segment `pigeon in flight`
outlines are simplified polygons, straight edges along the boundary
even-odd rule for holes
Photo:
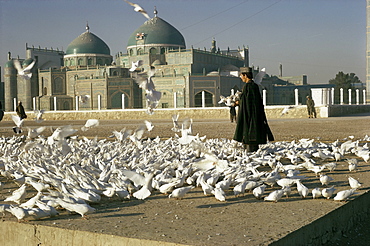
[[[14,64],[16,69],[17,69],[18,73],[18,75],[26,79],[31,79],[32,75],[31,70],[35,64],[35,61],[34,61],[25,68],[22,68],[21,64],[20,64],[19,60],[14,60]]]
[[[148,19],[150,19],[149,15],[147,13],[142,7],[137,4],[130,2],[126,0],[123,0],[127,3],[134,7],[134,11],[138,12],[142,14]]]
[[[130,69],[129,70],[130,72],[134,72],[137,68],[143,65],[143,61],[141,60],[139,60],[135,62],[132,62],[132,65]]]

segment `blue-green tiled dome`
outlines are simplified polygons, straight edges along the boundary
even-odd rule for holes
[[[98,37],[92,33],[88,31],[86,31],[79,36],[71,42],[68,46],[66,51],[66,55],[77,54],[101,54],[110,55],[110,50],[107,44],[102,40]]]
[[[22,64],[23,67],[25,67],[31,64],[34,60],[31,58],[27,58],[29,59],[24,60]]]
[[[14,65],[13,60],[8,60],[5,65],[6,68],[14,68]]]
[[[162,19],[158,17],[154,17],[146,22],[132,33],[128,41],[128,47],[137,45],[137,41],[138,35],[143,34],[145,39],[144,45],[151,45],[155,44],[158,45],[171,46],[185,48],[185,40],[181,33],[177,29],[167,22]]]

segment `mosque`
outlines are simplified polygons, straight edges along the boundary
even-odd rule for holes
[[[158,10],[154,10],[154,17],[148,20],[131,34],[126,47],[127,53],[118,52],[113,58],[109,47],[103,40],[90,31],[90,27],[86,24],[86,31],[77,37],[70,43],[65,51],[36,47],[29,47],[26,43],[26,59],[12,58],[10,52],[4,68],[4,97],[5,111],[14,111],[16,101],[22,101],[26,110],[31,110],[36,108],[48,110],[86,110],[103,109],[146,108],[145,91],[140,88],[129,71],[132,63],[139,60],[143,61],[142,71],[147,71],[152,67],[156,68],[153,80],[157,90],[163,94],[157,108],[183,108],[204,106],[208,107],[219,106],[218,102],[221,95],[228,96],[232,90],[241,90],[242,86],[238,73],[240,67],[250,66],[249,55],[249,49],[245,47],[234,49],[221,50],[216,47],[216,40],[212,40],[210,50],[202,49],[187,48],[182,34],[173,26],[158,16]],[[268,94],[267,104],[294,104],[294,88],[300,87],[300,99],[303,104],[312,86],[308,85],[306,75],[291,77],[282,77],[282,68],[280,76],[266,76],[262,83]],[[17,71],[14,65],[14,59],[20,59],[23,68],[35,61],[35,65],[32,70],[33,75],[29,81],[17,75]],[[259,67],[254,67],[255,74],[259,72]],[[81,98],[87,96],[88,100],[81,102]]]

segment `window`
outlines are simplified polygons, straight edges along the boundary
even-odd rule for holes
[[[168,103],[162,103],[162,108],[168,108],[169,107]]]
[[[156,48],[151,48],[150,50],[150,54],[155,55],[157,52]]]

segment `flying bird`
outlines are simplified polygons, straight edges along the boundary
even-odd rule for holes
[[[99,120],[95,119],[88,119],[83,127],[81,127],[82,132],[83,131],[86,131],[90,129],[91,128],[98,126],[99,126]]]
[[[123,0],[127,3],[134,7],[134,11],[138,12],[142,14],[148,19],[150,19],[150,18],[146,11],[140,6],[138,4],[132,3],[126,0]]]
[[[133,72],[138,68],[143,65],[143,60],[139,60],[135,62],[132,62],[132,65],[130,69],[128,70],[131,72]]]
[[[16,60],[14,60],[14,64],[16,69],[17,69],[18,73],[18,75],[26,79],[31,79],[32,75],[31,70],[35,64],[36,61],[34,61],[25,68],[22,68],[22,67],[18,59]]]
[[[91,96],[89,95],[87,95],[83,94],[85,95],[80,95],[79,98],[80,103],[84,105],[87,104]]]
[[[35,110],[34,113],[36,117],[34,118],[37,123],[40,123],[44,121],[44,119],[42,117],[45,111],[46,110]]]
[[[288,106],[284,107],[284,108],[280,116],[282,116],[288,114],[290,110],[294,108],[294,106]]]
[[[20,117],[13,115],[11,115],[11,117],[13,121],[16,125],[17,126],[13,127],[13,131],[17,134],[23,133],[22,132],[22,128],[24,120],[25,119],[20,119]]]
[[[259,73],[255,76],[254,81],[255,83],[262,86],[262,84],[261,83],[263,78],[266,74],[266,69],[264,68],[262,68]]]

